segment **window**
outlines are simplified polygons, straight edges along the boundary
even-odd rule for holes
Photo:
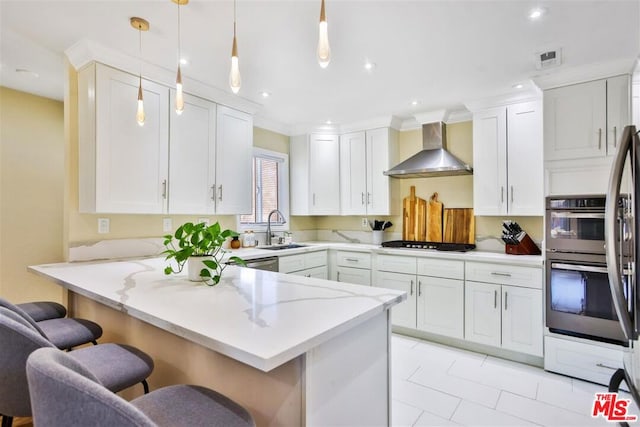
[[[289,211],[288,170],[288,155],[283,153],[254,148],[252,170],[252,213],[238,216],[238,228],[244,230],[265,231],[269,213],[275,209],[279,210],[283,215],[285,219],[274,213],[271,219],[272,230],[288,230]]]

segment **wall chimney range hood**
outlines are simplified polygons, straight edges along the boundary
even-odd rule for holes
[[[446,126],[444,122],[437,122],[422,125],[423,146],[423,150],[410,157],[394,167],[387,171],[383,172],[385,175],[396,178],[408,178],[431,177],[445,176],[468,175],[473,173],[472,167],[466,164],[446,150]]]

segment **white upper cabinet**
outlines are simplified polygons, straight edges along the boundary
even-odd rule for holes
[[[200,98],[184,94],[185,110],[180,116],[170,111],[169,176],[169,213],[176,214],[211,214],[215,212],[215,165],[216,143],[216,104]],[[175,104],[175,91],[171,90],[171,105]]]
[[[340,181],[341,207],[343,215],[389,215],[393,213],[391,198],[391,179],[382,173],[389,169],[396,160],[397,144],[396,132],[388,128],[380,128],[366,131],[346,134],[340,137]]]
[[[339,184],[340,166],[340,153],[338,136],[332,135],[311,134],[292,138],[290,148],[290,173],[291,215],[340,215],[340,188]]]
[[[545,160],[563,160],[601,157],[613,155],[623,128],[630,123],[630,84],[628,75],[614,77],[546,90],[544,94],[544,120]]]
[[[541,103],[537,101],[531,101],[494,108],[474,113],[473,120],[474,186],[474,210],[476,215],[542,215],[544,210],[542,118]]]
[[[218,106],[217,111],[216,166],[216,214],[246,214],[251,212],[252,206],[252,173],[253,121],[251,115],[223,106]]]
[[[146,118],[144,126],[139,126],[136,120],[137,97],[139,78],[100,64],[91,64],[81,71],[78,78],[79,140],[79,211],[85,213],[164,213],[166,208],[168,177],[168,122],[169,88],[142,79],[144,106]]]

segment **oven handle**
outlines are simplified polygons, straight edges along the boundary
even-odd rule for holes
[[[629,341],[636,338],[633,322],[627,308],[627,301],[625,297],[619,262],[619,250],[616,229],[619,211],[618,202],[620,195],[620,189],[623,170],[627,155],[630,151],[630,142],[635,139],[631,133],[635,132],[635,127],[627,126],[624,130],[620,146],[616,155],[609,179],[605,208],[605,249],[610,287],[612,298],[617,315],[624,334]],[[635,159],[630,160],[635,164]]]
[[[566,212],[562,212],[552,211],[551,214],[552,217],[566,218],[589,219],[605,219],[605,213],[584,213]]]
[[[551,266],[552,269],[556,268],[559,269],[575,271],[595,272],[598,273],[607,273],[607,267],[599,267],[579,265],[559,263],[552,263]]]

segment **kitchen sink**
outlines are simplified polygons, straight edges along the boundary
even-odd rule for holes
[[[308,245],[295,244],[294,242],[294,244],[280,245],[268,246],[260,247],[257,249],[274,250],[278,250],[291,249],[305,247]]]

